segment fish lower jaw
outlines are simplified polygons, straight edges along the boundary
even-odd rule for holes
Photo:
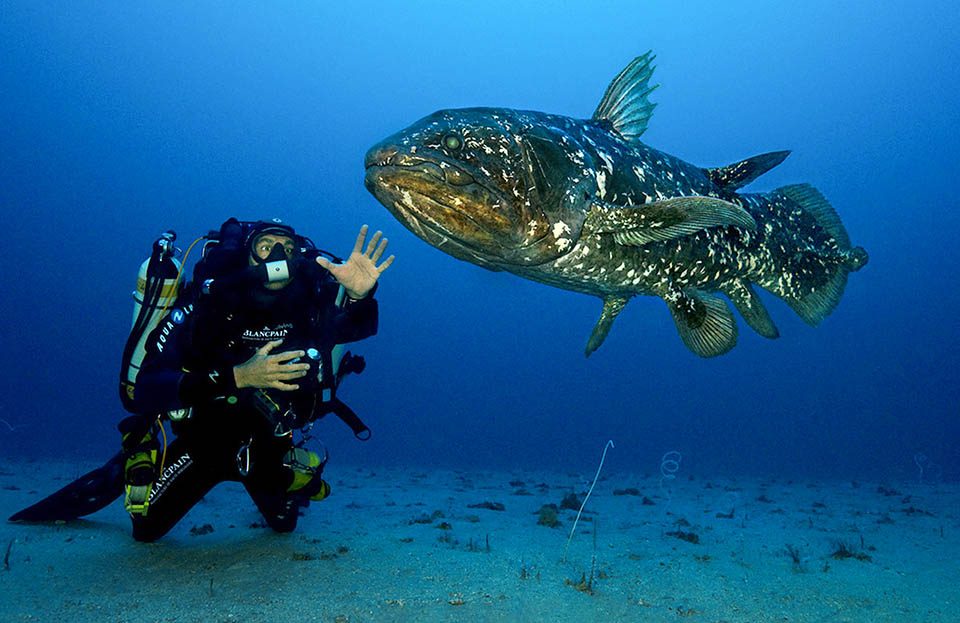
[[[486,204],[497,206],[509,203],[496,191],[470,178],[469,183],[449,183],[449,169],[445,172],[440,166],[430,163],[422,163],[416,166],[392,166],[384,167],[372,166],[367,168],[364,180],[365,186],[382,202],[382,195],[398,198],[414,195],[425,198],[445,208],[462,214],[467,218],[471,218],[472,204],[477,204],[469,197],[483,197]]]
[[[378,198],[398,220],[417,236],[435,247],[441,248],[448,252],[447,248],[452,245],[460,248],[463,252],[475,256],[481,256],[488,260],[496,258],[483,250],[482,245],[471,244],[455,233],[450,231],[440,222],[433,218],[425,211],[418,209],[408,194],[406,196],[402,194],[398,197],[393,197],[386,201],[380,195]]]

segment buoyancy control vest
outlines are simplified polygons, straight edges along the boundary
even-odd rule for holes
[[[217,309],[228,309],[250,295],[250,287],[295,273],[301,285],[309,282],[311,290],[303,303],[310,307],[309,315],[314,321],[298,347],[306,351],[305,361],[312,364],[306,380],[317,397],[309,414],[284,424],[307,425],[329,413],[334,413],[350,426],[357,438],[363,440],[369,438],[370,431],[349,407],[336,397],[336,391],[343,377],[352,372],[362,372],[365,366],[363,358],[346,351],[344,345],[331,343],[319,331],[322,320],[316,307],[321,298],[329,301],[332,295],[336,308],[347,304],[344,288],[328,277],[315,260],[318,255],[324,254],[334,262],[343,261],[333,254],[317,249],[309,238],[294,235],[297,251],[293,259],[271,260],[249,267],[248,236],[261,222],[245,222],[232,218],[224,222],[218,231],[212,231],[195,241],[205,240],[201,259],[195,265],[191,283],[180,283],[181,265],[175,258],[175,234],[171,231],[162,235],[154,245],[152,255],[143,264],[135,298],[135,319],[124,351],[121,369],[120,395],[124,408],[134,413],[133,393],[149,334],[176,308],[180,314],[198,304],[215,314]],[[327,289],[326,296],[321,297],[318,287]],[[268,394],[260,395],[270,403]],[[337,288],[335,296],[329,288]]]

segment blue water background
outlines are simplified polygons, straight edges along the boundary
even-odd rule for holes
[[[348,254],[361,223],[385,230],[397,259],[382,280],[380,334],[353,348],[368,358],[367,371],[345,382],[341,394],[375,431],[371,442],[359,443],[332,417],[319,426],[336,466],[394,464],[472,468],[553,468],[590,473],[608,439],[615,440],[605,470],[657,472],[664,451],[682,451],[681,475],[757,475],[776,478],[917,479],[916,453],[923,452],[947,480],[960,478],[958,415],[958,171],[960,144],[960,13],[952,1],[801,2],[275,2],[0,2],[0,208],[3,214],[0,394],[0,422],[0,458],[107,457],[116,449],[115,423],[123,415],[116,392],[120,354],[129,328],[136,271],[158,233],[173,227],[182,247],[228,218],[284,217],[331,251]],[[870,251],[870,264],[852,276],[840,307],[818,328],[807,327],[782,301],[763,293],[782,338],[769,342],[740,323],[739,345],[728,355],[704,361],[685,349],[661,300],[640,297],[629,304],[599,352],[585,359],[583,348],[601,309],[600,301],[453,260],[409,233],[364,189],[362,157],[373,143],[437,109],[485,105],[537,110],[589,118],[610,80],[631,58],[650,49],[658,55],[656,109],[644,142],[700,166],[720,166],[766,151],[793,149],[793,155],[746,190],[762,191],[808,181],[830,198],[855,243]]]

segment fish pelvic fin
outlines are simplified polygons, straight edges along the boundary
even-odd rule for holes
[[[749,326],[760,335],[769,339],[779,338],[779,331],[774,324],[761,300],[754,290],[749,282],[743,279],[735,279],[723,286],[722,291],[730,300],[734,306]]]
[[[686,346],[698,356],[706,358],[717,356],[726,353],[737,344],[737,329],[735,319],[728,305],[719,297],[692,289],[672,291],[663,297],[669,309],[681,338]]]
[[[747,229],[756,229],[756,223],[752,216],[738,205],[713,197],[690,196],[673,198],[636,206],[621,206],[594,200],[584,225],[584,230],[602,234],[613,234],[616,242],[622,245],[641,246],[651,242],[668,240],[689,235],[710,227],[731,225]]]
[[[587,357],[601,345],[610,331],[613,322],[617,315],[623,310],[630,297],[617,296],[613,297],[604,298],[603,311],[589,338],[585,351]]]
[[[868,253],[861,247],[852,247],[848,234],[834,209],[818,190],[808,184],[799,184],[780,188],[769,194],[775,198],[784,197],[796,203],[816,221],[834,239],[835,247],[820,251],[807,252],[821,269],[817,272],[818,282],[813,285],[787,293],[778,293],[803,320],[812,326],[816,326],[835,309],[843,295],[849,273],[860,269],[868,262]]]
[[[655,69],[652,64],[655,57],[651,50],[644,54],[633,59],[615,78],[608,87],[592,118],[596,122],[608,122],[626,141],[638,140],[646,129],[655,105],[648,100],[648,95],[660,85],[649,86],[649,81]]]
[[[781,163],[792,152],[788,150],[762,154],[723,167],[702,169],[704,172],[715,185],[726,191],[734,191],[746,185]]]

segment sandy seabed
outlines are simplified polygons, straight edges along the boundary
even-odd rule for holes
[[[525,621],[864,622],[960,622],[960,488],[955,484],[825,482],[681,477],[661,482],[660,475],[611,474],[597,483],[567,549],[569,533],[594,474],[345,468],[330,465],[326,475],[334,488],[331,497],[306,509],[294,534],[275,534],[267,529],[240,484],[226,483],[216,488],[161,541],[151,544],[134,543],[121,501],[84,519],[62,524],[1,524],[0,546],[6,554],[0,573],[0,622],[262,622]],[[47,495],[97,464],[0,463],[0,513],[5,517]]]

